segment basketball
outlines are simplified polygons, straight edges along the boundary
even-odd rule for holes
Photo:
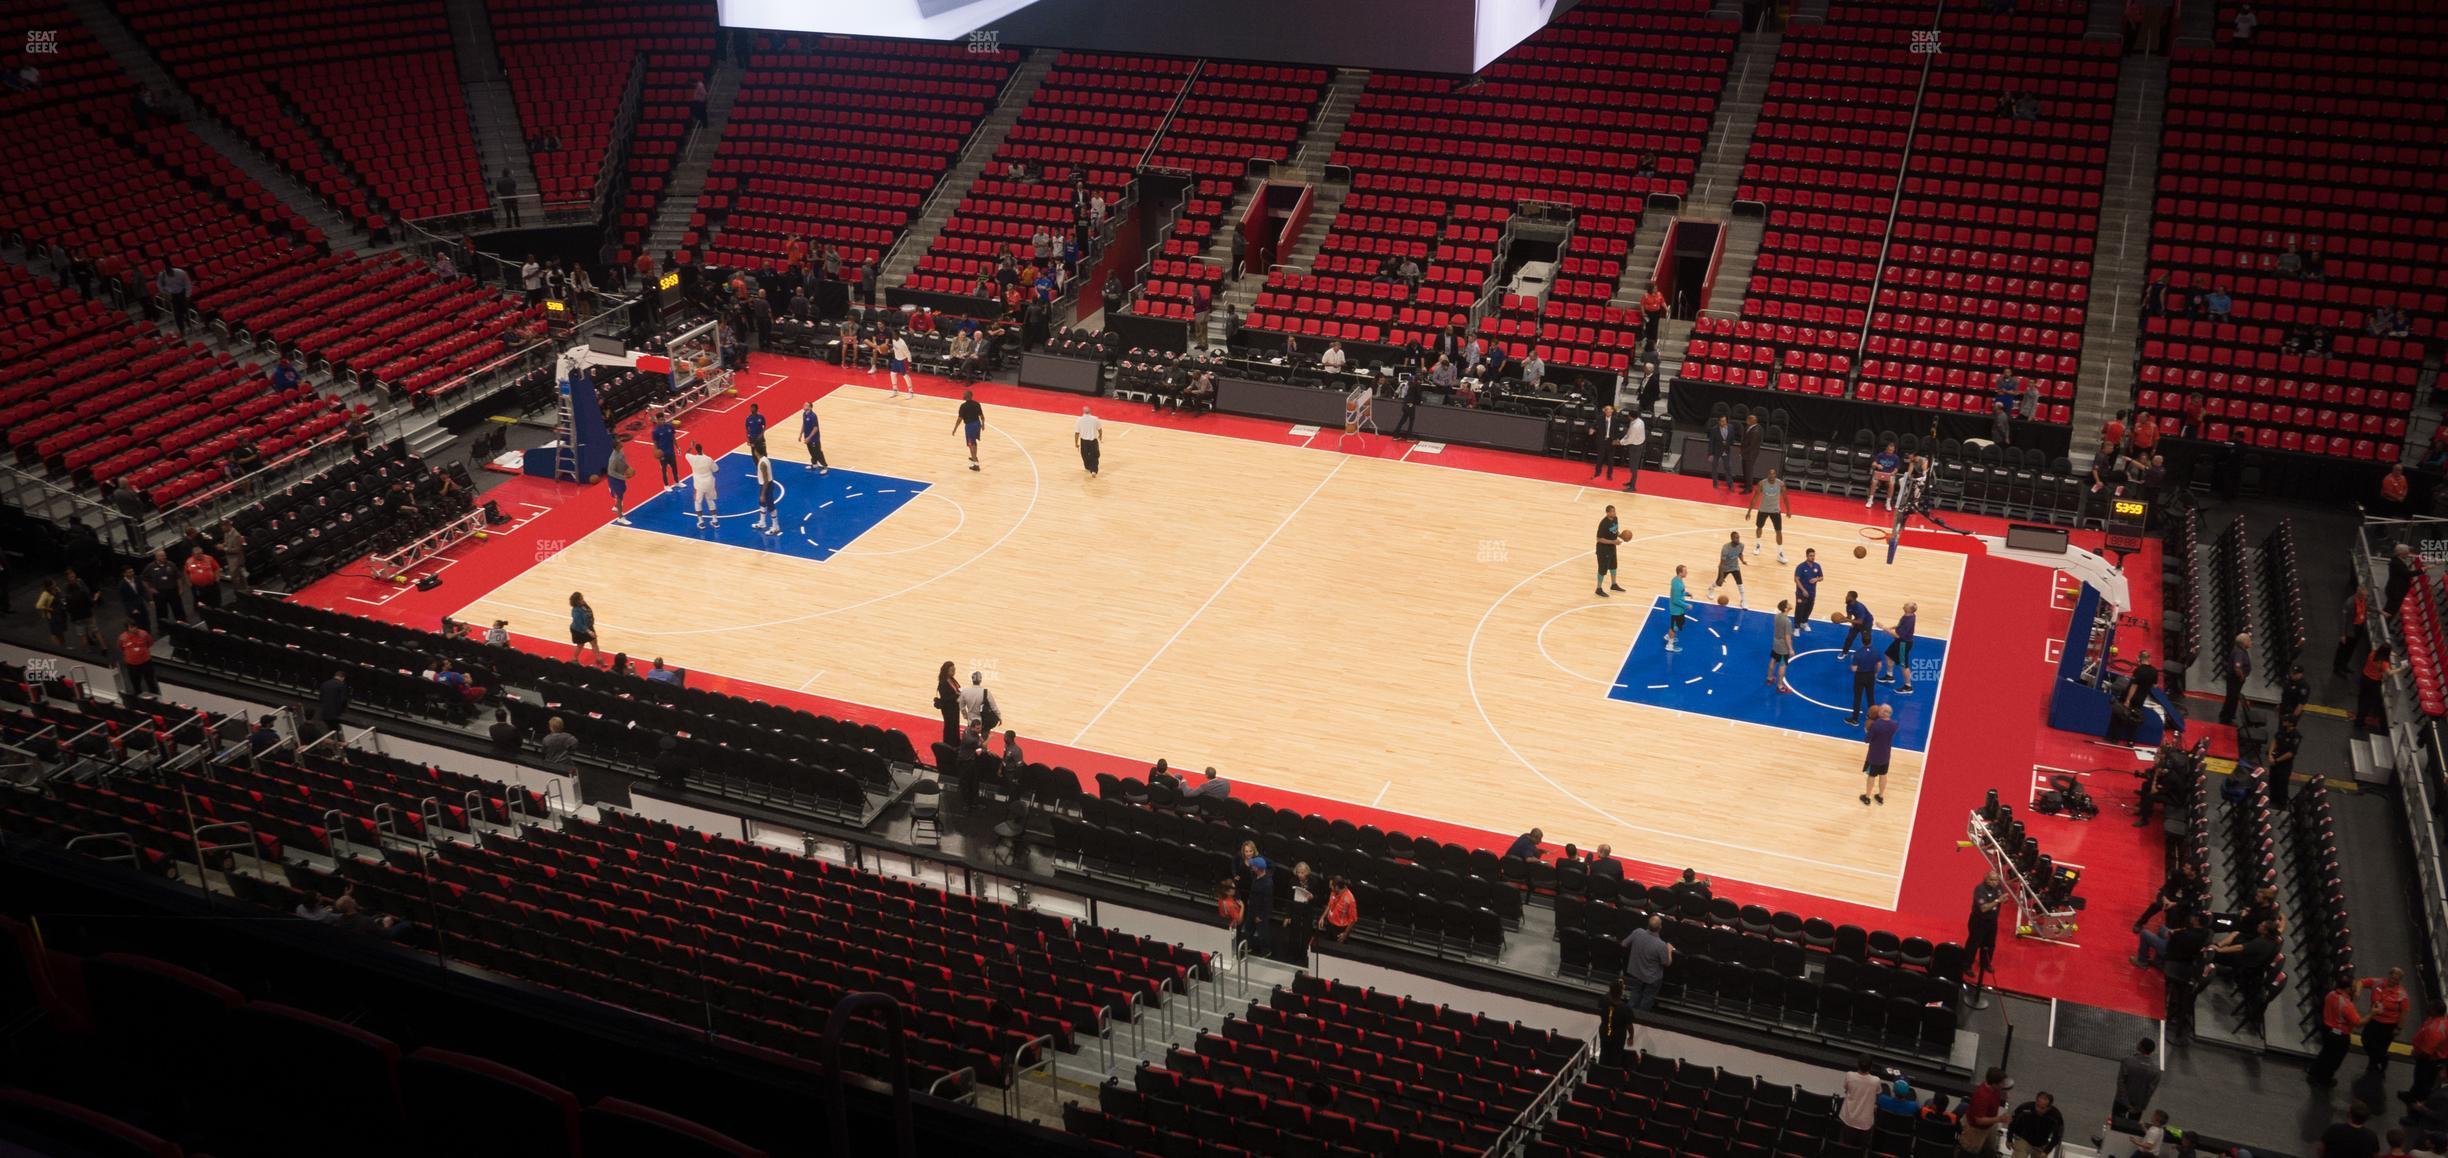
[[[1631,532],[1627,530],[1625,531],[1620,531],[1618,536],[1619,542],[1628,542],[1632,540],[1633,536]]]
[[[1868,552],[1866,546],[1860,545],[1856,545],[1853,549],[1853,556],[1858,559],[1867,557]]]
[[[589,475],[585,480],[585,485],[594,485],[602,480],[602,475]]]
[[[1730,597],[1720,592],[1715,598],[1716,604],[1721,607],[1728,605],[1730,602]]]
[[[1843,624],[1848,622],[1846,614],[1842,611],[1832,612],[1830,618],[1830,623]]]

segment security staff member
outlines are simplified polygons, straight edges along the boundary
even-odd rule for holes
[[[1997,939],[1999,911],[2007,897],[1999,874],[1992,869],[1974,889],[1968,922],[1966,947],[1977,967],[1974,981],[1977,986],[1979,974],[1993,972],[1993,957]]]

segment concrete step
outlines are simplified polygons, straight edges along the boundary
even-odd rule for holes
[[[940,180],[920,212],[886,256],[878,276],[886,287],[903,285],[989,163],[1060,56],[1056,49],[1035,49],[1014,69],[994,110],[979,124],[951,170]]]
[[[647,251],[666,254],[677,248],[697,207],[713,159],[744,72],[736,58],[719,59],[707,83],[707,118],[691,134],[669,177],[648,234]],[[711,241],[711,233],[700,242]]]
[[[1709,138],[1705,143],[1686,203],[1690,206],[1717,213],[1730,211],[1738,183],[1740,170],[1751,145],[1781,42],[1781,34],[1769,31],[1745,34],[1730,66],[1729,83],[1720,95]]]
[[[2139,310],[2145,283],[2168,65],[2164,57],[2127,56],[2120,62],[2117,118],[2113,124],[2082,345],[2082,353],[2072,421],[2077,430],[2094,429],[2128,403],[2135,374],[2134,357],[2139,334]]]

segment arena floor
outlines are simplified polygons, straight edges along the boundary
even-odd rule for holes
[[[2020,780],[2044,710],[2055,578],[2047,569],[1986,557],[1971,539],[1909,531],[1892,566],[1853,502],[1797,494],[1786,549],[1793,563],[1814,546],[1828,573],[1784,695],[1765,684],[1769,611],[1792,594],[1791,563],[1746,553],[1749,610],[1702,605],[1678,655],[1662,652],[1666,580],[1680,562],[1699,602],[1729,530],[1751,528],[1739,505],[1699,480],[1645,473],[1640,495],[1587,483],[1588,464],[1211,416],[1191,419],[1098,399],[1107,434],[1100,477],[1087,477],[1071,438],[1081,399],[1002,385],[978,388],[988,416],[979,471],[969,472],[954,418],[959,386],[925,378],[919,398],[888,398],[880,378],[801,359],[758,357],[739,397],[693,415],[684,435],[723,459],[722,520],[699,530],[682,491],[660,492],[645,440],[633,442],[632,526],[612,526],[605,490],[521,478],[490,495],[530,522],[443,562],[444,587],[422,593],[339,576],[306,593],[321,604],[409,622],[509,620],[525,647],[567,655],[567,596],[586,592],[606,650],[690,668],[692,681],[902,724],[925,745],[936,665],[981,671],[1035,759],[1133,775],[1160,757],[1190,769],[1213,764],[1251,795],[1279,794],[1337,816],[1497,845],[1536,825],[1552,843],[1607,844],[1661,874],[1689,865],[1747,901],[1954,939],[1978,861],[1953,849],[1986,784]],[[1880,686],[1904,725],[1883,806],[1863,807],[1859,731],[1843,724],[1851,689],[1827,616],[1851,587],[1885,624],[1909,601],[1919,604],[1914,693]],[[756,533],[742,419],[751,400],[771,419],[784,534]],[[1634,537],[1621,548],[1623,594],[1593,594],[1593,530],[1611,502]],[[822,417],[829,474],[806,469],[796,414],[811,399]]]

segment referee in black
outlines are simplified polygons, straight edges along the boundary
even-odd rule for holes
[[[1626,590],[1615,581],[1618,564],[1617,548],[1621,538],[1620,524],[1614,505],[1607,505],[1597,530],[1596,541],[1597,586],[1596,595],[1610,598],[1609,589],[1618,592]]]

